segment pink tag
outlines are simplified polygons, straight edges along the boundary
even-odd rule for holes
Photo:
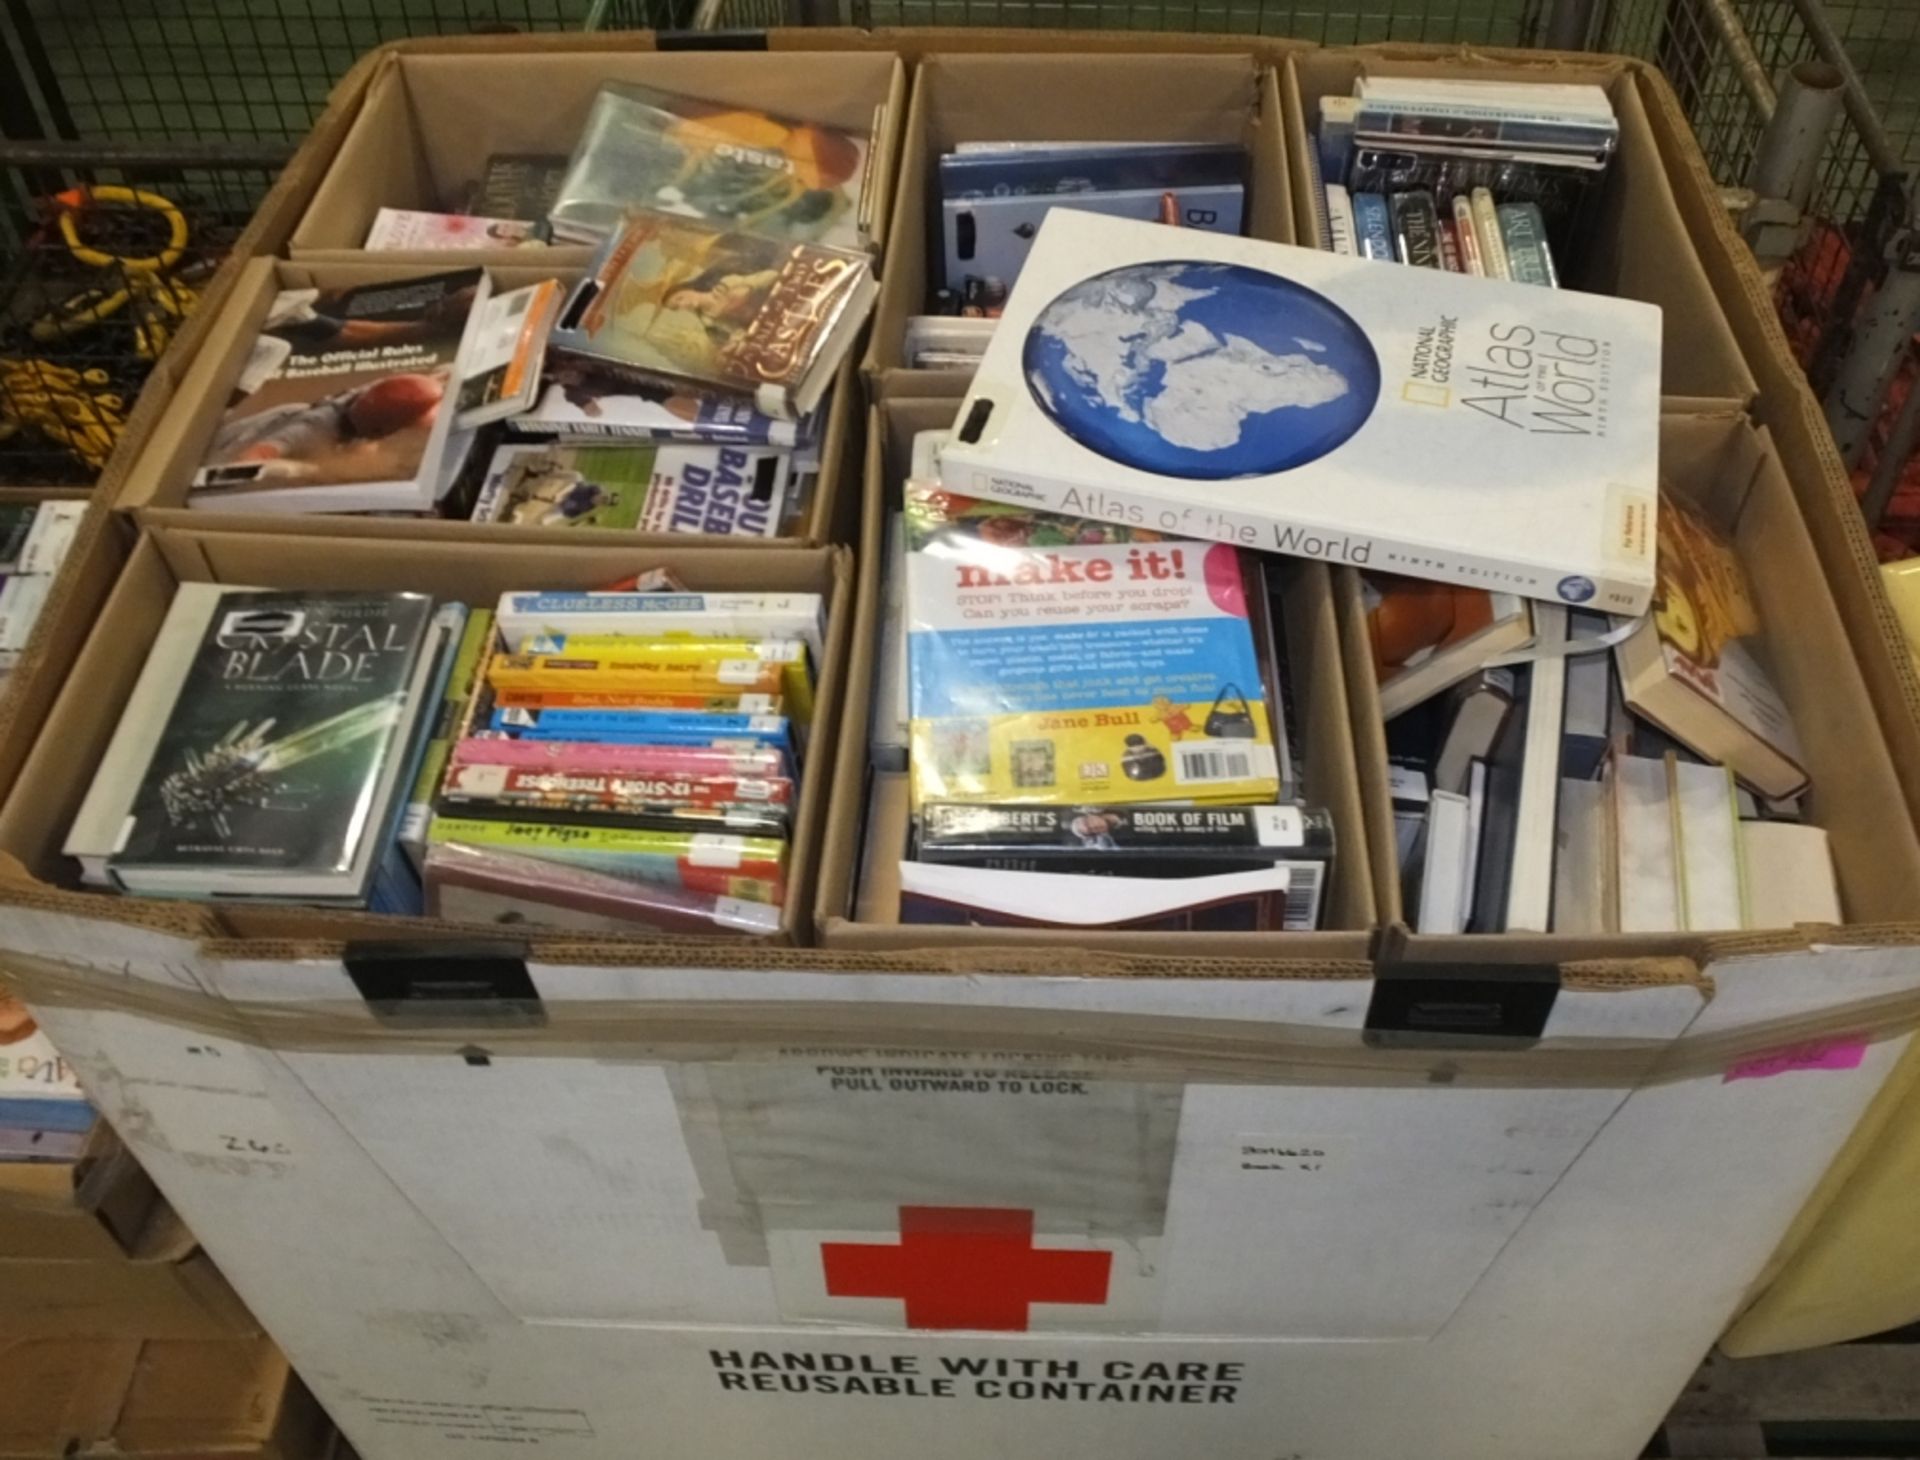
[[[1789,1072],[1821,1070],[1836,1071],[1856,1069],[1863,1063],[1868,1047],[1867,1041],[1858,1037],[1803,1045],[1738,1062],[1725,1072],[1723,1083],[1746,1079],[1765,1079]]]

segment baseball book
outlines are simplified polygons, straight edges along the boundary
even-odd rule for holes
[[[489,276],[480,268],[340,290],[296,289],[277,294],[242,378],[243,394],[222,419],[193,483],[189,506],[227,510],[301,512],[428,511],[434,504],[444,474],[468,327],[489,296]]]
[[[660,442],[505,445],[497,450],[472,514],[475,521],[550,528],[595,527],[644,532],[761,538],[777,535],[790,478],[790,454],[778,449]]]
[[[1438,269],[1379,270],[1333,253],[1058,210],[1048,218],[939,457],[943,483],[954,492],[1231,545],[1638,615],[1653,598],[1657,488],[1661,311],[1643,303],[1472,278]]]

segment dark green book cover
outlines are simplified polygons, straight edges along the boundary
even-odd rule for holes
[[[431,597],[413,594],[254,591],[229,594],[215,610],[134,804],[132,828],[114,866],[205,866],[212,875],[233,871],[323,874],[350,871],[364,837],[382,832],[387,815],[377,792],[387,758],[404,748],[404,731],[413,718],[407,692],[434,611]]]

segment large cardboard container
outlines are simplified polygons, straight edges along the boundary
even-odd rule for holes
[[[879,951],[937,946],[955,951],[995,947],[1076,948],[1182,957],[1364,958],[1379,912],[1367,846],[1368,826],[1349,723],[1344,657],[1337,633],[1329,569],[1317,562],[1269,559],[1269,570],[1279,587],[1277,633],[1290,666],[1303,780],[1310,803],[1328,808],[1335,822],[1336,863],[1327,892],[1321,933],[1173,934],[1091,930],[1061,931],[913,926],[897,922],[897,905],[863,910],[857,897],[863,865],[899,859],[903,845],[867,845],[868,739],[884,606],[886,523],[899,506],[914,433],[951,424],[958,396],[897,396],[894,392],[919,386],[939,390],[944,377],[926,372],[895,372],[869,421],[859,566],[860,592],[853,630],[857,669],[850,679],[823,856],[817,917],[820,941],[827,946]]]
[[[843,487],[851,427],[858,414],[858,385],[852,356],[841,369],[821,427],[819,476],[798,536],[760,540],[697,534],[642,533],[603,528],[553,529],[429,518],[201,509],[187,506],[194,472],[203,461],[277,291],[294,288],[335,288],[428,275],[467,265],[461,256],[441,254],[431,263],[359,254],[350,262],[303,264],[258,257],[246,263],[218,322],[212,328],[139,455],[127,466],[115,499],[115,507],[144,521],[215,530],[461,541],[681,547],[702,543],[760,547],[817,546],[844,536],[852,525],[845,519],[855,504]],[[544,260],[530,265],[522,255],[515,263],[488,266],[496,287],[506,290],[553,276],[572,282],[579,270],[554,268]]]
[[[98,1130],[81,1160],[71,1163],[0,1165],[0,1339],[217,1340],[258,1333],[257,1325],[125,1147],[105,1128]]]
[[[915,66],[911,104],[901,144],[896,199],[866,368],[876,375],[906,367],[902,343],[908,318],[927,311],[930,281],[939,277],[937,159],[960,142],[1020,140],[1226,142],[1245,144],[1251,159],[1247,233],[1274,241],[1291,241],[1293,222],[1278,92],[1273,69],[1249,53],[1181,55],[926,54]]]
[[[360,251],[379,207],[452,212],[494,154],[571,154],[598,89],[610,82],[634,83],[724,104],[740,105],[872,133],[869,168],[874,241],[883,241],[890,207],[895,145],[907,94],[905,70],[892,53],[810,53],[803,59],[733,51],[654,53],[649,46],[529,51],[514,39],[448,54],[416,54],[400,47],[386,52],[368,77],[359,110],[287,243],[293,258],[316,262]],[[565,246],[542,251],[556,266],[583,267],[593,249]],[[470,256],[481,262],[525,261],[524,250],[487,250]],[[388,260],[437,261],[445,254],[382,254]]]
[[[0,884],[24,896],[74,883],[77,871],[59,850],[178,584],[189,581],[316,589],[410,589],[486,607],[511,588],[597,588],[652,565],[670,567],[693,589],[819,592],[828,607],[827,649],[819,668],[814,738],[794,818],[782,939],[804,938],[809,927],[818,843],[846,673],[845,646],[851,610],[851,567],[846,550],[679,548],[636,553],[628,547],[297,536],[157,527],[143,535],[78,657],[22,776],[22,793],[0,808],[0,854],[10,858]],[[67,893],[57,898],[83,918],[141,919],[245,938],[321,937],[446,939],[475,933],[473,927],[432,921],[226,902],[215,906]],[[82,1081],[93,1091],[100,1082],[82,1065]]]
[[[1379,47],[1301,51],[1282,64],[1281,75],[1297,220],[1314,218],[1313,184],[1306,169],[1323,96],[1348,94],[1360,76],[1455,76],[1465,79],[1568,82],[1598,85],[1607,90],[1620,124],[1619,145],[1605,181],[1583,258],[1563,283],[1568,287],[1652,303],[1663,310],[1662,386],[1669,410],[1714,409],[1727,400],[1742,408],[1752,401],[1757,385],[1721,305],[1695,253],[1635,78],[1639,64],[1615,57],[1540,57],[1538,53],[1508,53],[1496,59],[1465,58],[1430,47]],[[1296,222],[1303,239],[1309,225]]]

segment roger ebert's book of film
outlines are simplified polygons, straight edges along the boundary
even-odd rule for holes
[[[940,458],[944,483],[954,491],[1187,536],[1637,615],[1654,589],[1661,311],[1647,304],[1419,269],[1380,269],[1365,259],[1057,209],[1043,226]]]

